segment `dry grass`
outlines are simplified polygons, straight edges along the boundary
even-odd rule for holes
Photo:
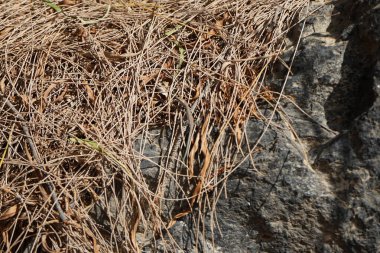
[[[241,146],[247,137],[243,129],[247,120],[253,117],[267,122],[258,104],[274,104],[279,96],[269,90],[264,81],[265,74],[285,46],[284,37],[300,11],[307,5],[308,0],[206,1],[193,0],[185,1],[63,1],[68,5],[59,5],[65,13],[59,13],[41,1],[0,1],[0,119],[1,129],[0,148],[1,160],[0,181],[0,251],[19,252],[45,251],[50,252],[116,252],[139,251],[144,246],[161,239],[160,246],[165,251],[175,251],[178,246],[171,238],[169,228],[180,218],[196,210],[194,222],[202,226],[205,212],[214,211],[225,181],[239,162],[237,154],[243,152]],[[157,144],[160,138],[169,140],[159,157],[147,157],[146,151],[150,140]],[[143,161],[157,161],[158,174],[156,180],[148,180],[146,172],[140,168]],[[153,136],[160,128],[161,136]],[[194,120],[193,132],[189,123]]]

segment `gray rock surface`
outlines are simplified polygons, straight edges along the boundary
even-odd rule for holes
[[[245,161],[227,182],[228,197],[221,197],[217,205],[217,218],[220,231],[212,230],[208,221],[204,221],[204,234],[198,236],[198,247],[203,251],[232,252],[380,252],[380,53],[380,1],[337,1],[325,5],[307,21],[304,34],[292,69],[294,73],[287,82],[286,95],[295,98],[296,102],[309,116],[304,114],[285,98],[281,104],[281,110],[287,115],[288,121],[280,120],[275,121],[289,130],[280,130],[270,127],[261,143],[262,151],[256,154],[252,162]],[[192,217],[186,217],[175,225],[172,231],[185,252],[195,251]],[[252,121],[246,126],[251,144],[255,143],[264,126],[262,122]],[[275,87],[280,87],[283,81],[275,77],[283,76],[280,65],[271,81]],[[284,54],[284,60],[290,60],[291,52]],[[312,1],[312,8],[318,7],[321,3]],[[291,124],[296,134],[288,128]],[[297,35],[297,28],[292,34]]]
[[[274,117],[277,127],[271,125],[260,142],[261,151],[255,154],[253,159],[244,160],[226,183],[227,197],[222,193],[216,207],[216,213],[211,212],[197,225],[197,216],[187,215],[175,224],[171,232],[184,252],[322,252],[326,253],[353,252],[380,252],[380,38],[380,1],[342,1],[326,4],[316,1],[312,2],[311,8],[322,7],[307,20],[303,36],[292,69],[292,74],[286,84],[285,95],[280,105],[280,113]],[[251,120],[246,127],[250,147],[254,145],[265,127],[263,121]],[[286,69],[278,64],[268,81],[277,89],[281,88]],[[147,179],[155,180],[158,169],[154,166],[161,161],[153,159],[142,163]],[[158,157],[163,151],[157,145],[147,149],[147,156]],[[294,44],[301,27],[296,27],[288,37]],[[287,51],[282,58],[289,64],[293,52]],[[288,98],[293,98],[302,111]],[[147,247],[146,252],[155,251]]]

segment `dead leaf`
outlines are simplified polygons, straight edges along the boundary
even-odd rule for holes
[[[6,229],[2,228],[2,242],[4,242],[4,245],[5,243],[7,249],[11,248],[10,247],[9,237],[8,232],[9,229]]]
[[[191,214],[191,210],[187,210],[182,212],[181,212],[175,215],[174,219],[176,219],[176,220],[185,216],[189,214],[190,212]]]
[[[193,191],[192,197],[190,203],[192,207],[193,205],[198,198],[198,196],[201,191],[203,184],[205,180],[206,173],[211,163],[211,155],[208,149],[207,134],[208,125],[210,120],[211,115],[208,115],[202,126],[201,133],[201,152],[202,152],[204,156],[204,160],[199,177],[200,178],[196,186]]]
[[[195,100],[199,98],[201,94],[201,86],[199,85],[197,85],[195,89],[195,93],[196,92],[193,98],[193,100]]]
[[[217,20],[215,24],[216,29],[221,30],[223,29],[224,23],[224,19],[219,19],[221,20]]]
[[[100,247],[97,243],[97,241],[95,237],[93,237],[93,249],[94,253],[98,253],[100,252],[99,248],[100,250]]]
[[[62,4],[65,5],[71,6],[76,4],[77,3],[73,0],[63,0]]]
[[[82,228],[89,237],[94,238],[95,238],[95,236],[91,230],[87,227],[82,226]]]
[[[138,209],[132,224],[132,228],[130,232],[130,237],[132,245],[136,252],[140,252],[140,251],[137,240],[136,239],[136,235],[139,223],[140,223],[141,215],[139,211]]]
[[[2,94],[5,94],[5,77],[3,77],[0,82],[0,90]]]
[[[45,72],[45,67],[40,65],[37,67],[36,74],[36,76],[40,77],[40,78],[44,76]]]
[[[48,245],[47,240],[47,235],[45,234],[43,235],[42,235],[41,239],[43,248],[44,248],[46,252],[51,253],[57,253],[62,251],[58,249],[58,250],[51,249]]]
[[[176,221],[176,219],[172,219],[172,221],[171,219],[167,226],[168,229],[175,225]]]
[[[157,71],[153,71],[152,73],[148,75],[144,75],[140,77],[141,82],[142,80],[143,85],[145,85],[152,80],[157,77],[157,76],[159,72]]]
[[[215,29],[211,29],[207,34],[206,39],[209,39],[213,36],[217,35],[217,31],[216,33]]]
[[[87,37],[89,36],[89,32],[88,31],[85,27],[81,26],[73,33],[77,36],[82,40],[82,42],[86,41]],[[92,57],[91,55],[85,56],[85,55],[89,54],[86,52],[82,52],[83,56],[88,57],[86,58],[91,57]]]
[[[2,186],[0,189],[1,190],[5,192],[6,193],[13,193],[10,187],[6,186]]]
[[[8,28],[4,28],[4,29],[0,31],[0,39],[4,37],[8,34],[9,34],[10,30],[11,32],[13,28],[11,27],[6,27]]]
[[[54,224],[60,223],[60,220],[56,219],[52,219],[54,220],[50,220],[43,223],[43,225],[37,227],[41,228],[41,227],[49,225]]]
[[[46,191],[42,185],[39,185],[38,187],[41,193],[42,197],[45,202],[49,200],[49,198],[50,200],[49,195]]]
[[[14,205],[12,206],[6,210],[3,214],[1,214],[0,218],[0,222],[2,220],[6,220],[16,215],[18,209],[18,205]]]
[[[92,197],[96,203],[100,198],[99,196],[90,186],[87,190],[89,191],[92,196]]]
[[[198,150],[198,144],[200,136],[201,135],[197,134],[195,141],[189,153],[188,166],[188,172],[189,178],[192,178],[194,175],[195,156],[195,155]]]
[[[189,214],[190,212],[191,214],[191,209],[187,209],[189,210],[186,210],[175,215],[173,219],[170,220],[166,228],[167,229],[168,229],[174,226],[177,220]]]
[[[90,86],[87,82],[84,82],[84,86],[85,88],[90,101],[93,103],[95,102],[95,96],[93,91]]]
[[[48,246],[46,241],[47,237],[46,235],[42,235],[41,239],[42,243],[42,245],[45,251],[50,252],[51,252],[50,248]]]
[[[235,129],[235,134],[236,140],[238,145],[240,145],[242,140],[242,131],[240,127],[239,128],[239,124],[236,124]]]
[[[24,106],[28,107],[29,105],[29,97],[28,96],[24,94],[20,94],[20,96],[24,105]]]
[[[169,59],[162,64],[162,69],[172,69],[174,64],[173,58],[172,60],[171,58]]]

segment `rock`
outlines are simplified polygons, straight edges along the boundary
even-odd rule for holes
[[[380,54],[380,14],[379,1],[337,1],[322,7],[306,24],[305,31],[292,68],[293,74],[287,82],[286,96],[293,97],[308,116],[303,113],[289,100],[284,98],[280,108],[286,113],[288,121],[276,120],[285,130],[270,127],[260,143],[261,150],[252,160],[246,159],[226,183],[227,195],[219,198],[215,213],[210,212],[202,224],[204,233],[198,236],[198,250],[203,251],[211,250],[204,245],[211,245],[215,251],[224,252],[380,252]],[[193,232],[194,225],[191,217],[185,217],[171,230],[178,237],[179,245],[187,252],[195,252],[197,237]],[[255,143],[264,126],[262,122],[252,121],[246,126],[251,144]],[[283,73],[281,68],[275,68],[277,72],[270,80],[278,89],[284,80],[278,79]],[[283,56],[289,63],[291,52]],[[217,221],[219,232],[211,225]],[[312,7],[316,7],[322,3],[312,2]]]

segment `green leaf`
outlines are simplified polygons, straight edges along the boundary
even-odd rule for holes
[[[180,53],[179,58],[179,62],[177,68],[180,68],[185,60],[185,49],[183,47],[179,46],[179,55]]]
[[[182,28],[182,25],[176,25],[174,29],[170,29],[165,32],[165,34],[166,36],[170,36],[177,32],[178,30]]]
[[[73,142],[71,143],[81,144],[86,146],[90,148],[99,152],[103,153],[103,149],[100,145],[100,144],[95,141],[90,140],[86,139],[82,139],[75,137],[71,137],[73,138],[69,138],[69,141]]]
[[[58,13],[61,13],[62,11],[62,9],[56,4],[50,0],[43,0],[44,3],[53,9]]]

